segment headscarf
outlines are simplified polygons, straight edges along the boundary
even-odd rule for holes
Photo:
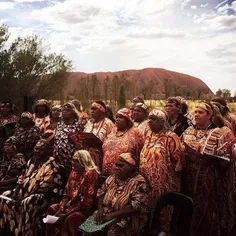
[[[145,104],[140,102],[136,104],[135,107],[139,107],[142,108],[146,113],[148,110],[148,106]]]
[[[165,112],[157,108],[154,108],[149,114],[150,117],[152,115],[162,119],[165,121],[167,120],[167,116]]]
[[[106,111],[106,109],[100,104],[96,102],[93,102],[91,106],[94,107],[95,107],[101,111],[101,112],[105,113]]]
[[[131,153],[123,153],[119,155],[119,158],[131,165],[135,167],[137,166],[137,164],[134,158]]]
[[[177,97],[170,97],[167,99],[167,103],[171,103],[175,104],[175,106],[179,108],[181,114],[182,113],[184,116],[187,112],[188,108],[188,106],[185,99],[184,98],[180,96],[175,96]]]
[[[132,122],[131,113],[130,109],[126,108],[121,108],[123,109],[118,110],[117,114],[119,114],[123,116],[128,119],[128,120]]]
[[[21,118],[27,118],[33,120],[33,115],[29,112],[24,112],[21,114]]]
[[[53,106],[52,106],[51,110],[55,109],[62,110],[62,106],[60,105],[55,105]]]
[[[211,105],[205,102],[203,102],[199,104],[195,107],[198,108],[205,110],[207,113],[208,115],[209,113],[210,117],[212,117],[214,113],[214,111]]]

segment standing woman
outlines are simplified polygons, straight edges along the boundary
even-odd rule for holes
[[[150,204],[154,211],[155,206],[158,199],[163,193],[168,192],[180,192],[181,182],[180,172],[182,169],[183,153],[183,149],[179,137],[172,131],[168,130],[166,114],[162,110],[158,109],[153,109],[149,115],[149,123],[150,129],[147,134],[145,138],[144,146],[141,152],[140,159],[140,173],[146,178],[149,183],[151,187],[150,200],[151,200]],[[167,234],[169,230],[169,223],[171,219],[172,209],[170,208],[166,208],[161,212],[160,225],[161,231]]]
[[[49,103],[48,101],[44,99],[40,99],[34,104],[33,109],[33,119],[36,125],[37,126],[39,127],[41,132],[43,133],[44,125],[45,127],[46,123],[50,123],[50,108]]]
[[[0,126],[11,122],[16,122],[18,119],[18,117],[14,114],[13,109],[13,103],[12,105],[11,101],[2,101],[0,107]]]
[[[58,162],[62,165],[64,165],[66,169],[67,174],[67,178],[71,170],[71,163],[74,152],[77,150],[76,145],[71,142],[70,142],[68,134],[71,133],[81,132],[83,131],[83,127],[79,120],[78,113],[78,112],[75,107],[72,103],[65,103],[62,109],[62,119],[58,124],[56,129],[56,133],[54,141],[54,156]]]
[[[168,122],[170,126],[172,131],[174,132],[180,137],[184,131],[185,130],[188,128],[191,123],[191,122],[186,116],[188,108],[188,107],[184,98],[180,97],[169,97],[167,100],[165,107],[166,112],[168,117]]]
[[[106,108],[105,104],[101,101],[97,101],[93,102],[90,109],[91,111],[91,118],[93,118],[89,121],[88,122],[85,127],[85,132],[92,133],[94,134],[103,142],[108,135],[111,131],[114,126],[113,122],[109,119],[106,116]]]
[[[133,128],[133,122],[131,118],[131,111],[126,108],[122,108],[117,112],[115,120],[115,126],[110,134],[105,140],[103,144],[103,166],[102,170],[103,174],[109,176],[113,171],[114,164],[117,159],[121,153],[125,153],[128,152],[132,154],[136,159],[137,163],[139,163],[139,158],[140,152],[143,146],[143,137],[138,131]]]
[[[231,236],[236,235],[236,231],[235,182],[235,159],[232,155],[231,150],[231,141],[233,142],[234,138],[230,140],[228,135],[227,140],[224,133],[220,128],[216,127],[212,121],[213,113],[213,106],[209,103],[200,103],[195,109],[195,114],[196,126],[188,128],[182,135],[182,140],[185,145],[186,166],[183,177],[183,192],[193,198],[194,206],[193,216],[191,228],[191,235],[194,236],[213,236],[217,235],[224,236]],[[220,156],[224,157],[229,156],[229,161],[220,158]]]

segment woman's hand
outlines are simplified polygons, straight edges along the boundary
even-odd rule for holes
[[[113,218],[111,214],[99,213],[101,214],[97,214],[94,221],[95,221],[96,224],[102,224],[113,219]]]

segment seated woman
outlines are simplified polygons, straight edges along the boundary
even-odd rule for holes
[[[11,122],[16,122],[18,119],[18,117],[14,114],[13,109],[13,105],[11,101],[9,100],[7,101],[2,101],[0,105],[0,126]]]
[[[17,148],[17,144],[18,144],[17,140],[13,137],[12,137],[5,141],[3,149],[0,155],[0,193],[8,189],[13,189],[16,187],[17,179],[22,173],[26,165],[26,163],[24,155],[20,153],[18,153]]]
[[[62,201],[49,207],[47,213],[51,215],[55,215],[59,217],[59,219],[56,225],[47,225],[46,234],[47,236],[54,235],[73,236],[78,235],[78,226],[82,224],[93,212],[95,208],[95,202],[97,190],[100,186],[101,182],[100,175],[98,168],[95,164],[91,156],[88,151],[85,150],[75,151],[72,161],[72,170],[69,177],[65,190]]]
[[[147,184],[143,176],[140,175],[137,171],[137,166],[136,162],[131,153],[121,153],[115,163],[115,174],[108,177],[101,189],[98,190],[98,211],[95,218],[95,222],[98,224],[101,224],[111,220],[116,219],[106,230],[107,236],[134,236],[138,235],[145,225],[147,218],[148,209],[147,205],[148,199],[148,189]]]
[[[18,140],[19,144],[19,152],[23,154],[28,161],[33,155],[34,151],[34,147],[41,137],[40,129],[36,126],[34,121],[33,120],[33,115],[29,112],[23,112],[18,122],[17,122],[14,134],[14,137]]]
[[[60,194],[62,194],[62,179],[60,167],[55,161],[55,160],[51,155],[52,152],[51,147],[46,140],[40,140],[36,145],[34,151],[34,158],[29,159],[25,172],[18,179],[18,186],[13,190],[9,190],[3,193],[3,195],[12,198],[14,201],[11,205],[7,200],[1,199],[0,204],[0,229],[4,229],[9,228],[16,235],[33,236],[38,235],[40,228],[40,222],[41,224],[40,216],[52,202],[58,200]]]

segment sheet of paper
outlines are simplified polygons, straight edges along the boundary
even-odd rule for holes
[[[47,215],[46,218],[43,218],[43,222],[46,224],[52,224],[56,223],[56,221],[60,218],[55,216],[49,215]]]

